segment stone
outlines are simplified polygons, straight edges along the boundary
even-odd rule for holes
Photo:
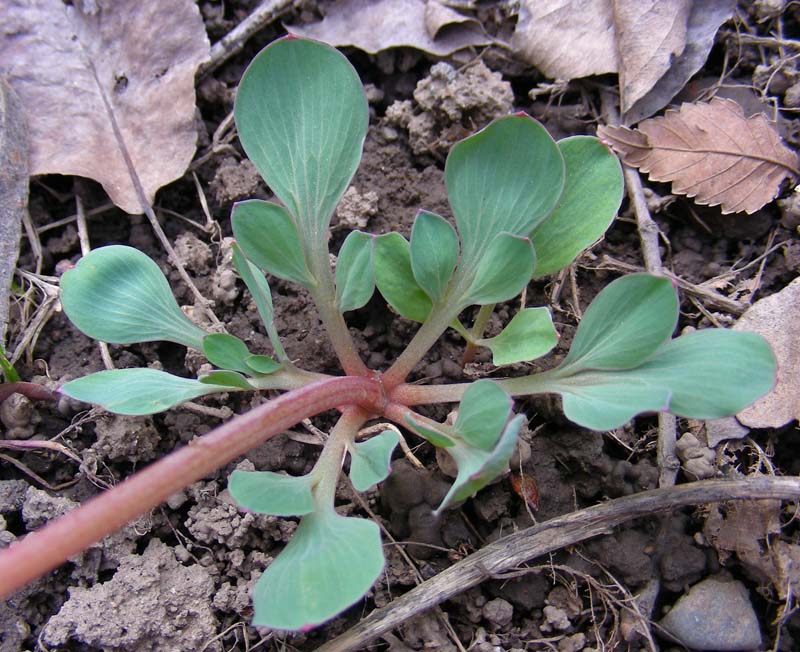
[[[756,649],[761,645],[762,639],[758,621],[746,588],[741,582],[712,577],[695,584],[686,595],[680,598],[659,624],[665,632],[690,649],[700,651],[734,652]]]

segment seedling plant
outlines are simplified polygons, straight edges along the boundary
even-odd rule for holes
[[[368,125],[368,106],[359,78],[344,56],[322,43],[289,37],[270,44],[253,60],[240,83],[234,114],[243,148],[280,202],[251,200],[233,207],[233,262],[259,312],[273,349],[271,357],[229,334],[205,332],[184,316],[157,264],[134,248],[110,245],[93,251],[62,277],[63,310],[80,330],[99,341],[121,344],[165,340],[200,351],[217,370],[194,380],[147,368],[102,371],[64,384],[61,393],[122,415],[149,415],[208,394],[258,390],[285,390],[273,408],[230,424],[229,437],[265,437],[334,406],[341,412],[311,473],[297,477],[271,472],[232,472],[229,492],[244,510],[301,519],[293,539],[264,572],[254,591],[255,624],[289,630],[307,629],[325,621],[362,598],[378,577],[384,564],[379,528],[373,521],[336,514],[334,493],[347,456],[352,485],[361,492],[386,479],[399,436],[390,429],[361,441],[358,433],[369,419],[389,420],[450,453],[459,473],[436,513],[466,499],[506,471],[525,417],[514,414],[512,397],[547,393],[560,395],[567,418],[594,431],[617,428],[639,413],[666,410],[679,416],[704,419],[733,415],[772,388],[776,361],[764,340],[753,334],[712,328],[672,338],[678,319],[678,296],[668,278],[637,273],[611,282],[587,309],[562,364],[544,373],[450,385],[407,384],[409,374],[448,328],[456,329],[470,348],[487,347],[497,367],[534,360],[550,352],[558,340],[548,307],[522,307],[496,337],[484,338],[484,325],[495,304],[517,297],[532,279],[558,272],[604,233],[620,206],[623,185],[619,162],[596,138],[581,136],[554,141],[540,123],[522,113],[502,118],[454,146],[446,161],[445,180],[454,223],[427,211],[418,212],[409,239],[398,233],[378,235],[353,230],[343,242],[332,270],[328,246],[330,220],[359,163]],[[298,368],[286,354],[274,321],[270,289],[265,273],[302,285],[311,295],[345,375],[336,377]],[[408,346],[385,372],[368,369],[356,350],[343,315],[367,305],[376,287],[394,312],[421,324]],[[415,406],[461,402],[453,425],[435,422],[419,413]],[[471,306],[480,306],[476,323],[468,327],[460,320]],[[222,466],[241,453],[233,446],[216,464]]]

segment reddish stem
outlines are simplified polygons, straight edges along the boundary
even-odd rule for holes
[[[21,394],[32,400],[43,400],[54,401],[58,399],[58,395],[51,390],[37,383],[26,382],[0,383],[0,404],[10,396],[15,393]]]
[[[382,413],[385,399],[380,381],[361,377],[337,377],[314,382],[280,396],[224,424],[132,476],[114,488],[100,495],[0,552],[0,597],[6,597],[159,504],[178,491],[247,452],[255,446],[284,431],[305,418],[327,410],[347,405],[357,405],[371,412]]]

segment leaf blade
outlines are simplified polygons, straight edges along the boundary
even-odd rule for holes
[[[340,250],[336,266],[336,298],[340,312],[344,312],[357,309],[365,306],[374,293],[375,279],[373,262],[374,236],[360,231],[352,231],[346,238]]]
[[[228,490],[239,506],[252,512],[278,516],[300,516],[310,513],[314,510],[314,499],[312,489],[313,479],[310,475],[292,476],[271,472],[261,472],[234,470],[229,479]]]
[[[348,447],[351,457],[350,478],[357,491],[365,491],[387,478],[391,469],[391,456],[400,439],[398,434],[392,430],[387,430],[363,442],[357,442]]]
[[[501,333],[492,338],[478,340],[478,345],[491,349],[493,356],[493,365],[502,366],[535,359],[544,355],[554,348],[558,341],[558,336],[553,325],[550,310],[541,306],[540,308],[526,308],[518,312],[506,326]]]
[[[189,321],[177,305],[167,281],[156,263],[142,252],[128,246],[112,245],[94,250],[80,260],[75,267],[64,274],[61,283],[63,308],[69,318],[82,332],[95,339],[109,343],[124,344],[164,340],[175,342],[200,351],[206,333]]]
[[[374,257],[376,285],[384,298],[393,309],[405,318],[419,322],[424,322],[432,308],[431,300],[415,280],[412,269],[409,244],[401,234],[389,233],[376,237]]]
[[[459,252],[458,236],[447,220],[435,214],[421,210],[416,216],[412,229],[410,243],[410,255],[413,277],[435,304],[442,299],[457,264]]]

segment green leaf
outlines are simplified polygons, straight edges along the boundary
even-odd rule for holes
[[[333,617],[362,598],[382,572],[384,561],[378,525],[372,521],[340,516],[332,511],[316,511],[304,516],[291,541],[266,570],[256,585],[254,595],[255,615],[252,624],[283,630],[307,630]]]
[[[245,71],[238,89],[234,107],[234,113],[240,141],[246,153],[272,190],[295,218],[304,242],[320,248],[326,241],[328,225],[334,210],[357,168],[368,126],[368,103],[357,73],[344,56],[328,45],[304,39],[284,38],[269,45],[258,54]]]
[[[61,300],[65,313],[80,330],[90,337],[105,342],[122,344],[166,340],[200,350],[206,333],[188,320],[175,301],[168,283],[157,264],[146,255],[130,247],[113,245],[96,249],[80,260],[75,267],[64,274],[61,280]]]
[[[478,340],[479,345],[489,348],[493,355],[493,364],[497,366],[507,365],[519,362],[532,360],[540,357],[551,351],[558,341],[558,336],[553,325],[550,310],[541,306],[540,308],[526,308],[518,312],[506,326],[500,334],[492,338]]]
[[[142,415],[158,413],[179,404],[207,394],[231,391],[229,386],[205,384],[198,380],[178,377],[159,370],[144,368],[125,369],[101,371],[66,383],[60,388],[60,392],[76,400],[100,405],[112,413],[128,415]]]
[[[312,490],[314,479],[310,475],[290,476],[272,472],[253,472],[236,470],[231,474],[228,485],[229,492],[239,506],[252,512],[278,516],[299,516],[311,513],[314,509],[314,500]]]
[[[356,491],[365,491],[385,479],[389,474],[391,467],[391,456],[399,441],[399,435],[391,430],[387,430],[361,443],[355,443],[349,448],[351,456],[350,478]]]
[[[239,371],[247,375],[251,371],[245,360],[251,355],[245,343],[240,339],[232,335],[219,333],[215,333],[206,336],[202,342],[204,356],[214,365],[222,369]]]
[[[230,392],[231,388],[245,391],[249,391],[256,388],[247,381],[243,375],[235,371],[221,370],[223,371],[214,371],[199,378],[200,382],[207,385],[226,386]]]
[[[6,357],[1,343],[0,345],[0,369],[4,378],[5,382],[10,383],[22,381],[20,377],[12,365]]]
[[[597,430],[607,430],[621,426],[637,414],[649,411],[668,411],[679,416],[698,419],[714,419],[734,415],[771,390],[775,381],[776,361],[768,344],[758,335],[721,329],[707,329],[682,336],[663,345],[655,355],[639,366],[628,370],[586,371],[557,380],[553,387],[562,394],[565,414],[571,420],[585,427]]]
[[[235,269],[246,285],[252,297],[263,323],[272,324],[274,320],[274,312],[270,288],[267,280],[261,271],[246,258],[238,244],[233,244],[232,249],[232,259]]]
[[[453,147],[446,161],[445,174],[448,195],[462,243],[462,266],[468,269],[476,265],[489,243],[502,232],[525,237],[554,209],[564,186],[565,170],[563,158],[556,144],[541,124],[526,115],[516,115],[498,119],[480,132],[460,142]]]
[[[623,369],[635,367],[652,355],[663,344],[669,339],[676,326],[678,317],[678,299],[675,289],[667,278],[646,274],[632,274],[616,280],[603,289],[588,308],[577,330],[569,352],[560,368],[572,371],[579,369]]]
[[[389,233],[377,237],[375,244],[374,261],[376,285],[384,298],[393,309],[405,318],[419,322],[424,322],[430,312],[432,305],[431,300],[415,280],[412,269],[409,244],[403,236],[397,233]]]
[[[447,220],[435,214],[420,210],[416,217],[412,229],[410,244],[410,259],[414,278],[418,284],[435,303],[441,301],[457,264],[459,252],[458,236]]]
[[[300,237],[296,227],[291,218],[284,208],[273,203],[260,200],[248,200],[234,204],[231,218],[234,235],[247,258],[261,268],[278,277],[293,281],[307,288],[315,286],[315,282],[307,266]]]
[[[262,355],[250,355],[245,360],[246,365],[250,371],[247,373],[255,373],[259,375],[268,375],[277,371],[281,368],[280,364],[268,356]]]
[[[449,505],[469,497],[501,475],[508,467],[510,459],[516,448],[519,431],[525,419],[524,415],[518,415],[507,424],[500,435],[496,445],[493,450],[489,452],[459,444],[447,451],[455,460],[458,466],[458,474],[452,486],[435,513],[439,514]]]
[[[503,389],[493,381],[485,379],[472,383],[464,394],[459,406],[457,419],[453,427],[454,432],[465,442],[470,446],[486,451],[492,451],[498,441],[511,413],[512,405],[511,399]]]
[[[455,445],[454,434],[451,427],[436,423],[428,423],[422,420],[420,414],[415,418],[406,414],[405,421],[408,428],[438,448],[449,448]]]
[[[528,238],[515,236],[508,233],[500,233],[491,242],[478,263],[474,278],[462,301],[466,305],[484,305],[497,303],[512,298],[520,293],[530,280],[534,265],[535,257],[533,248]]]
[[[374,292],[375,284],[375,278],[373,266],[373,246],[374,236],[360,231],[352,231],[345,240],[338,255],[336,267],[336,284],[337,302],[340,312],[345,312],[363,307],[369,300]]]
[[[538,277],[556,272],[570,264],[581,252],[599,239],[605,232],[615,217],[622,200],[624,188],[621,166],[616,156],[596,138],[587,136],[574,136],[557,141],[566,165],[566,181],[564,190],[553,212],[538,226],[533,230],[531,237],[537,258],[534,274]]]

